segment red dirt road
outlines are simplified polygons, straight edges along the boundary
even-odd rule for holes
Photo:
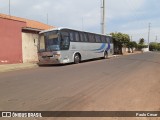
[[[43,67],[32,69],[27,70],[4,73],[0,74],[0,111],[15,111],[19,110],[28,111],[26,110],[35,111],[101,111],[160,111],[160,53],[142,53],[144,54],[139,54],[127,56],[123,56],[118,58],[112,58],[108,60],[98,60],[94,61],[86,62],[76,65],[57,66]],[[47,118],[45,119],[72,120],[91,120],[89,119],[96,120],[111,120],[109,119],[118,120],[131,120],[152,120],[150,119],[157,120],[160,118]]]

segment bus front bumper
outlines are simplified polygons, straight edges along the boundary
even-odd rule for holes
[[[57,64],[61,64],[60,60],[58,59],[53,59],[49,58],[51,59],[39,59],[38,65],[48,65]]]

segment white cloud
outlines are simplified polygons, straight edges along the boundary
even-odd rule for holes
[[[115,0],[106,0],[108,1],[107,3],[108,15],[109,13],[108,18],[111,19],[112,19],[120,17],[124,17],[129,16],[133,14],[135,14],[135,12],[139,12],[138,10],[143,7],[143,6],[145,2],[145,0],[119,0],[121,1]]]
[[[27,0],[29,1],[23,0],[13,0],[15,1],[11,1],[11,13],[14,15],[18,15],[24,17],[29,17],[30,19],[34,18],[39,19],[43,22],[46,22],[46,15],[48,12],[49,16],[50,22],[52,25],[65,26],[80,27],[82,16],[85,22],[86,27],[97,26],[101,27],[100,26],[100,5],[101,0],[97,1],[97,0],[51,0],[33,0],[35,1]],[[138,9],[144,2],[144,0],[125,0],[121,1],[113,0],[107,0],[107,14],[108,18],[117,18],[120,16],[124,16],[129,15],[134,11]],[[1,11],[6,13],[8,12],[7,10],[8,4],[6,0],[2,0],[2,4],[0,5],[0,9],[2,5],[6,7]]]
[[[84,26],[84,29],[88,31],[95,32],[100,32],[100,22],[101,22],[100,18],[101,14],[100,11],[101,0],[33,0],[15,0],[11,1],[11,14],[17,16],[31,19],[47,23],[47,13],[49,20],[49,24],[55,26],[60,26],[69,27],[77,29],[82,29],[82,26]],[[160,7],[155,7],[153,6],[159,4],[160,1],[156,0],[153,0],[157,2],[154,2],[146,0],[106,0],[107,12],[106,11],[107,21],[107,28],[108,32],[113,32],[115,31],[120,32],[124,32],[128,33],[133,36],[136,40],[142,37],[146,38],[147,40],[148,27],[148,23],[150,22],[152,23],[151,34],[151,38],[154,39],[156,34],[159,35],[160,28],[160,24],[159,23],[160,19],[156,14],[160,12],[158,8]],[[8,0],[1,0],[0,8],[0,12],[3,13],[8,14]],[[151,14],[149,10],[146,6],[149,6],[150,3],[152,3],[152,8],[155,8],[154,13],[156,13],[155,15]],[[150,18],[146,16],[150,15]]]
[[[48,13],[49,22],[51,25],[60,26],[64,26],[80,29],[82,28],[82,19],[83,17],[84,28],[88,30],[93,27],[100,27],[100,1],[94,0],[80,0],[82,1],[76,0],[78,1],[72,0],[58,0],[60,1],[54,0],[36,0],[33,2],[28,2],[23,0],[19,0],[18,6],[11,6],[13,7],[12,12],[13,10],[12,14],[17,16],[26,17],[31,19],[35,19],[40,21],[46,23],[47,19],[47,15]],[[30,6],[28,7],[23,7],[25,6]]]
[[[144,38],[146,43],[148,42],[148,28],[147,27],[142,29],[139,29],[135,30],[137,29],[131,30],[127,30],[121,31],[128,34],[131,36],[132,36],[132,40],[135,41],[139,41],[140,38]],[[158,28],[154,27],[156,28],[151,28],[150,33],[150,42],[155,42],[156,38],[157,35],[158,38],[157,42],[160,42],[160,35],[159,37],[160,33],[160,28]]]

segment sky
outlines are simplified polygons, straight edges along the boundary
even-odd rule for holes
[[[101,8],[100,10],[101,4],[101,0],[10,0],[10,11],[11,15],[25,18],[42,22],[53,26],[62,27],[67,27],[79,30],[83,30],[91,32],[100,33],[101,31]],[[151,42],[155,41],[160,42],[160,11],[159,7],[160,3],[160,0],[106,0],[106,30],[107,34],[114,32],[120,32],[124,33],[129,34],[133,41],[139,41],[140,38],[144,38],[147,43],[148,40],[149,23],[151,23],[150,32],[150,40]],[[0,7],[0,13],[9,14],[9,0],[1,0]]]

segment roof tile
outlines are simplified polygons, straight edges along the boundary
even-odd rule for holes
[[[14,20],[26,22],[27,27],[26,25],[27,28],[32,28],[36,29],[45,30],[54,28],[56,27],[52,26],[36,21],[27,19],[13,16],[8,15],[4,14],[0,14],[0,18],[2,18]]]

